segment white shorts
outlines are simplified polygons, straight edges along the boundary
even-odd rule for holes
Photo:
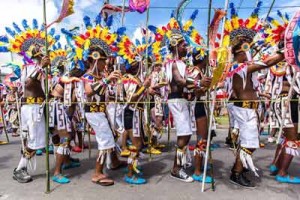
[[[232,108],[235,119],[239,127],[240,133],[240,141],[241,147],[250,148],[259,148],[259,134],[258,121],[258,117],[256,111],[257,110],[252,109],[237,107],[238,106],[233,106]]]
[[[104,112],[94,112],[96,113],[87,112],[85,114],[87,121],[91,126],[95,132],[98,145],[98,150],[106,150],[111,149],[115,147],[115,143],[114,139],[113,134],[110,127],[107,119]]]
[[[169,100],[168,101],[168,106],[173,116],[174,121],[176,130],[177,136],[186,136],[191,135],[193,134],[191,124],[190,114],[188,106],[188,101],[185,99],[171,99]]]
[[[236,129],[240,128],[238,126],[237,120],[236,122],[235,117],[233,113],[233,103],[228,103],[227,106],[228,111],[229,119],[230,128],[238,128]]]
[[[30,105],[23,105],[21,108],[21,115],[22,133],[25,135],[27,132],[27,147],[34,150],[41,149],[45,147],[46,130],[45,129],[45,119],[44,114],[43,114],[41,109],[41,105],[37,104],[32,104]]]

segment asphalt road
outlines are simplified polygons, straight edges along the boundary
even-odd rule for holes
[[[77,157],[81,159],[81,167],[76,169],[71,169],[64,172],[71,178],[71,183],[67,185],[61,185],[51,182],[51,194],[45,194],[46,183],[45,174],[45,156],[37,157],[37,170],[33,174],[34,181],[26,184],[20,184],[12,179],[12,173],[14,168],[18,163],[20,156],[20,142],[18,138],[11,139],[11,143],[7,145],[0,145],[0,200],[7,199],[34,199],[68,199],[73,200],[86,199],[129,199],[133,200],[162,199],[171,199],[175,200],[180,199],[218,199],[230,200],[235,199],[240,200],[249,199],[276,199],[280,200],[291,199],[300,199],[300,186],[296,185],[278,184],[268,172],[268,167],[272,160],[275,149],[275,144],[267,144],[265,148],[257,150],[254,155],[254,162],[259,169],[260,178],[254,178],[258,187],[254,189],[245,189],[229,183],[230,170],[232,166],[234,159],[233,153],[224,144],[224,140],[227,130],[219,129],[213,143],[220,144],[220,148],[213,150],[214,171],[216,182],[216,190],[211,192],[210,185],[206,185],[206,191],[202,194],[200,182],[186,183],[181,182],[170,177],[170,170],[173,163],[175,134],[171,134],[171,142],[169,150],[166,150],[161,156],[153,156],[153,160],[149,162],[149,157],[143,158],[141,164],[143,167],[144,176],[149,180],[147,184],[139,186],[128,185],[123,181],[124,173],[124,169],[113,171],[107,170],[108,174],[115,180],[115,185],[110,187],[104,187],[94,184],[90,181],[94,166],[95,160],[97,155],[95,139],[92,138],[93,151],[91,159],[88,158],[88,150],[80,154],[71,153],[73,157]],[[299,165],[299,158],[295,158],[290,168],[290,174],[300,176]],[[54,157],[50,156],[50,166],[53,167]],[[0,135],[0,139],[4,139],[4,135]],[[265,141],[267,137],[260,138]],[[166,142],[166,136],[162,139]],[[192,169],[189,170],[190,174],[192,174]],[[195,137],[193,137],[193,142],[195,141]]]

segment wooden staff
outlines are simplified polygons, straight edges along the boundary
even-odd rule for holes
[[[210,116],[208,120],[208,134],[205,158],[204,168],[202,184],[202,188],[201,191],[204,192],[205,183],[206,175],[207,168],[208,158],[210,159],[210,163],[211,169],[210,168],[212,181],[211,187],[214,192],[215,188],[214,183],[213,172],[212,157],[210,149],[211,135],[211,128],[213,113],[215,98],[215,91],[213,95],[212,109],[208,109],[207,108],[209,117]],[[211,18],[211,14],[212,0],[209,0],[208,20],[207,25],[208,23],[207,32],[207,36],[208,54],[208,62],[209,60],[209,53],[210,49],[209,42],[209,26]],[[207,95],[207,102],[208,108],[210,107],[209,105],[210,97],[210,93],[208,90]],[[211,73],[209,69],[209,61],[208,64],[206,71],[206,76],[209,76]]]
[[[46,143],[46,193],[50,193],[50,180],[49,161],[49,106],[48,87],[48,70],[49,66],[47,66],[45,72],[46,76],[45,81],[45,95],[46,99],[45,110],[45,117],[46,117],[45,121],[46,141],[45,139]],[[46,0],[43,0],[43,12],[44,24],[45,38],[45,42],[46,56],[50,55],[49,54],[48,47],[48,42],[47,25],[46,6]]]
[[[152,160],[152,152],[151,154],[152,146],[151,142],[152,144],[151,138],[152,140],[152,134],[150,129],[151,119],[150,99],[150,96],[148,93],[147,98],[146,108],[147,112],[147,120],[148,138],[148,143],[149,155],[149,159]],[[148,77],[150,75],[151,71],[148,64],[148,49],[149,35],[148,26],[150,10],[150,7],[147,8],[146,21],[146,59],[146,77]]]

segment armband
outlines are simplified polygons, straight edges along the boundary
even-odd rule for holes
[[[146,89],[143,85],[136,93],[137,96],[138,94],[138,96],[142,94],[145,90]]]
[[[109,81],[106,79],[102,79],[101,81],[93,83],[92,85],[91,83],[91,87],[94,93],[101,95],[103,95],[105,91],[105,89],[107,86]]]

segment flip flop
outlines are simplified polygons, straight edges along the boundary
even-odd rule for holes
[[[0,145],[4,145],[9,143],[5,141],[0,141]]]
[[[98,180],[93,180],[92,178],[92,182],[99,185],[104,186],[109,186],[114,185],[114,181],[113,180],[108,178],[104,175],[103,177],[96,179]]]

